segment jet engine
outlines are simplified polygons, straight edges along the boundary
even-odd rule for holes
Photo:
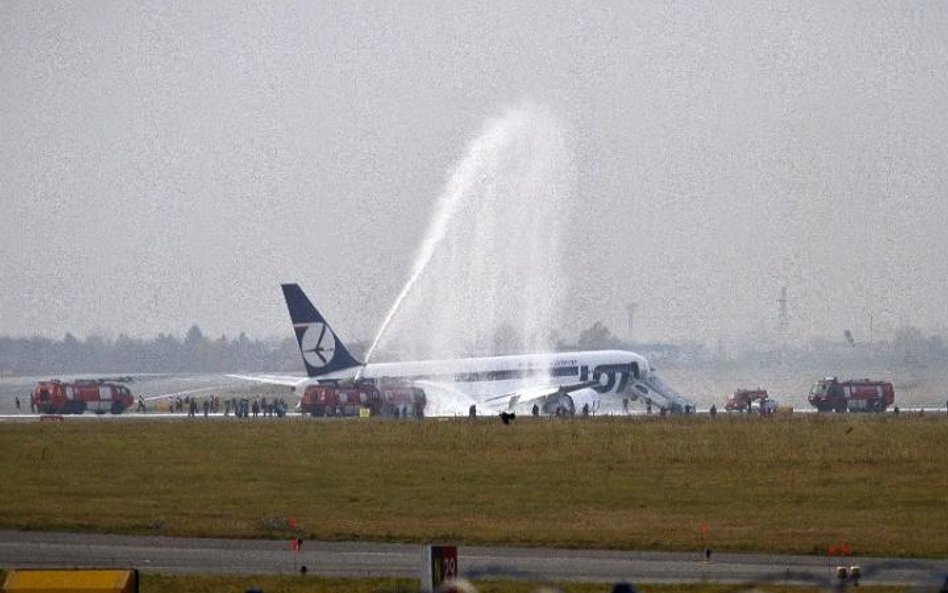
[[[547,415],[574,415],[583,413],[585,407],[590,414],[596,413],[600,407],[601,397],[598,391],[592,388],[583,388],[566,393],[562,393],[554,395],[546,399],[542,406],[543,413]]]

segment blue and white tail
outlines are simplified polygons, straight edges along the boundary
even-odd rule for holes
[[[344,345],[336,336],[323,317],[316,309],[297,284],[282,284],[282,289],[308,376],[317,377],[341,370],[358,366],[363,364],[355,359]]]

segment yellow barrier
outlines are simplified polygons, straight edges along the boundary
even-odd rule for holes
[[[8,572],[3,588],[3,593],[138,593],[138,570],[76,570],[13,570]]]

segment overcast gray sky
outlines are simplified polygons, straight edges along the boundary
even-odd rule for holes
[[[260,337],[290,334],[278,283],[299,281],[346,339],[370,339],[411,271],[414,255],[453,168],[490,119],[527,102],[555,114],[569,134],[575,203],[561,243],[571,288],[562,326],[572,332],[600,319],[624,336],[627,302],[638,302],[635,336],[646,340],[737,340],[774,332],[781,286],[788,288],[791,336],[866,336],[871,315],[878,336],[907,323],[942,332],[948,327],[948,8],[944,2],[489,2],[43,2],[2,0],[0,12],[0,335],[180,334],[196,321],[209,335],[247,333]]]

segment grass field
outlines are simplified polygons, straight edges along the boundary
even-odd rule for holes
[[[268,593],[311,593],[316,590],[322,593],[417,593],[419,581],[412,579],[337,579],[302,577],[265,577],[256,579],[245,577],[196,577],[149,575],[142,576],[141,590],[150,593],[244,593],[250,585]],[[610,584],[594,583],[555,583],[539,584],[519,581],[499,580],[484,580],[471,583],[478,593],[521,593],[561,591],[571,593],[610,593]],[[821,593],[825,590],[816,587],[778,586],[749,587],[729,585],[702,584],[692,585],[663,585],[645,584],[636,586],[638,593],[734,593],[751,590],[761,593]],[[912,589],[909,587],[860,587],[859,591],[866,593],[901,593]]]
[[[0,424],[0,443],[4,456],[0,528],[210,536],[289,537],[288,520],[294,517],[307,538],[480,543],[633,549],[696,550],[704,545],[701,527],[714,550],[823,553],[828,545],[844,543],[857,554],[948,558],[948,419],[943,415],[903,416],[790,416],[770,418],[604,418],[565,420],[519,418],[508,427],[495,419],[402,421],[347,420],[343,421],[280,420]]]
[[[167,575],[144,573],[140,575],[140,590],[147,593],[244,593],[251,588],[270,593],[393,593],[416,593],[419,589],[417,579],[381,578],[339,578],[286,576]],[[469,582],[477,593],[521,593],[562,591],[568,593],[609,593],[611,585],[599,583],[533,583],[522,581],[498,580],[481,580]],[[748,587],[742,586],[707,584],[658,585],[647,584],[635,586],[638,593],[736,593],[747,589],[763,593],[822,593],[822,589],[815,587],[806,587],[770,585]],[[900,593],[911,591],[911,587],[860,587],[864,593]],[[0,569],[0,583],[6,574]]]

